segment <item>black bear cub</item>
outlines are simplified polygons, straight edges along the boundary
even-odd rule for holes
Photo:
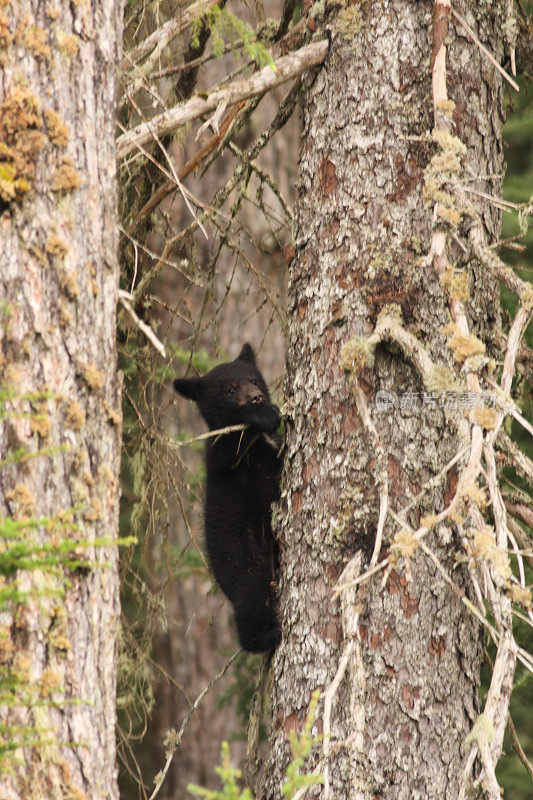
[[[210,431],[242,423],[249,426],[244,430],[223,434],[206,440],[205,460],[207,473],[205,493],[205,540],[212,571],[221,589],[233,605],[239,640],[244,649],[251,652],[266,651],[276,647],[280,634],[276,605],[276,583],[278,570],[278,546],[272,534],[270,505],[279,498],[280,437],[275,434],[280,421],[279,409],[270,402],[267,386],[257,367],[253,348],[247,343],[234,361],[217,366],[203,377],[174,380],[174,387],[179,394],[195,401]]]

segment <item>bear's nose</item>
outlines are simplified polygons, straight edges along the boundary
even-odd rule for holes
[[[262,403],[264,399],[263,394],[259,391],[254,391],[256,392],[252,392],[250,396],[249,401],[254,404],[260,404]]]

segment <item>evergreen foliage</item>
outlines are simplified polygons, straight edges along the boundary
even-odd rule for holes
[[[198,47],[200,32],[204,23],[210,29],[213,52],[216,57],[221,57],[225,50],[225,37],[234,44],[239,38],[248,57],[261,67],[267,65],[275,68],[273,58],[263,44],[258,41],[252,28],[244,21],[230,12],[226,7],[221,7],[214,3],[203,16],[198,18],[194,25],[191,43],[193,48]]]

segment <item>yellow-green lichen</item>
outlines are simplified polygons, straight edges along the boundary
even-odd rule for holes
[[[533,286],[528,284],[521,293],[520,297],[521,303],[525,306],[525,310],[531,310],[533,307]]]
[[[51,109],[46,109],[43,113],[47,128],[49,137],[53,144],[59,147],[63,147],[67,145],[68,139],[69,128],[57,112]]]
[[[106,412],[108,418],[112,425],[119,426],[122,422],[122,415],[120,412],[116,411],[112,408],[104,400],[104,408]]]
[[[471,282],[469,274],[462,270],[456,270],[449,266],[440,277],[440,283],[443,290],[447,291],[451,298],[456,300],[465,301],[469,299],[471,294]]]
[[[78,366],[79,372],[83,379],[90,389],[97,391],[103,387],[104,379],[104,375],[94,363],[85,364],[81,362]]]
[[[4,664],[12,658],[15,648],[11,635],[10,627],[6,625],[2,625],[0,628],[0,664]]]
[[[72,326],[74,322],[74,317],[70,310],[64,306],[61,305],[59,309],[59,322],[61,328],[67,328]]]
[[[442,129],[432,131],[432,139],[441,147],[444,152],[453,153],[460,156],[464,156],[467,151],[466,145],[456,136],[443,129]]]
[[[83,517],[86,522],[93,523],[101,519],[102,513],[102,507],[101,503],[95,496],[92,500],[92,505],[87,509],[83,513]]]
[[[404,557],[411,558],[419,547],[419,542],[411,530],[404,528],[395,534],[391,543],[390,550],[389,560],[391,564],[397,563],[400,558]]]
[[[530,611],[532,607],[532,593],[530,588],[524,587],[525,588],[513,583],[510,588],[509,594],[513,603],[520,605]]]
[[[420,517],[420,525],[430,530],[433,528],[437,521],[437,515],[433,514],[428,515]]]
[[[58,671],[52,668],[48,668],[44,670],[39,683],[39,689],[41,696],[48,697],[55,692],[62,688],[63,683],[61,675]]]
[[[459,174],[461,171],[461,163],[459,158],[456,153],[441,152],[434,155],[430,162],[432,173],[447,173],[448,175]]]
[[[403,318],[401,306],[397,303],[387,303],[381,309],[378,316],[378,320],[387,317],[392,318],[396,322],[401,325],[403,322]]]
[[[62,290],[70,300],[75,300],[79,294],[79,288],[75,271],[71,270],[61,269],[58,273],[59,284]]]
[[[49,437],[51,430],[51,423],[49,415],[45,413],[38,413],[33,415],[30,422],[31,430],[39,435],[43,440]]]
[[[46,243],[45,248],[46,252],[59,258],[63,259],[68,252],[69,248],[67,244],[61,238],[54,234],[49,234]]]
[[[47,60],[51,59],[51,49],[47,42],[48,37],[48,33],[46,30],[34,25],[30,25],[25,30],[23,40],[24,46],[37,58],[43,58]]]
[[[88,261],[85,265],[86,269],[90,272],[91,278],[91,289],[94,297],[97,298],[99,290],[98,285],[96,278],[96,268],[92,262]]]
[[[10,21],[8,17],[4,14],[0,12],[0,49],[7,49],[7,48],[13,39],[13,36],[10,30]]]
[[[102,477],[106,484],[110,485],[115,480],[115,476],[112,470],[107,464],[103,464],[100,470]]]
[[[0,106],[0,199],[5,202],[20,201],[22,197],[30,188],[34,175],[36,160],[44,145],[45,139],[41,131],[42,125],[37,97],[28,89],[16,88],[8,95]]]
[[[507,553],[501,548],[497,546],[493,528],[486,526],[479,530],[475,530],[473,534],[472,548],[473,554],[476,559],[485,561],[491,565],[499,579],[503,582],[509,582],[512,576],[512,572]]]
[[[449,117],[452,117],[453,113],[455,109],[455,105],[454,101],[448,99],[446,100],[442,100],[437,103],[437,110]]]
[[[439,145],[440,149],[432,158],[424,172],[424,180],[423,197],[426,203],[435,205],[438,218],[456,228],[460,224],[462,216],[467,211],[466,207],[462,208],[454,194],[450,192],[448,186],[461,172],[461,158],[466,154],[466,148],[459,138],[444,130],[437,129],[432,132],[432,140]]]
[[[454,357],[458,362],[462,363],[468,358],[475,355],[483,355],[485,352],[485,346],[474,334],[463,335],[459,332],[455,332],[448,340],[447,344],[452,351]]]
[[[438,218],[447,222],[453,227],[458,227],[461,221],[462,217],[460,213],[457,209],[451,207],[445,206],[439,203],[437,206],[437,214]]]
[[[80,40],[78,36],[60,30],[56,34],[56,41],[61,52],[66,56],[70,58],[78,53]]]
[[[13,364],[7,364],[3,372],[3,385],[2,389],[6,389],[10,393],[18,393],[20,390],[22,378],[20,370]]]
[[[85,484],[90,487],[94,487],[95,483],[95,479],[94,478],[90,472],[86,471],[83,475],[82,478]]]
[[[336,16],[334,25],[335,32],[339,33],[341,37],[347,40],[351,40],[362,28],[364,24],[360,9],[354,4],[343,7]],[[313,3],[312,10],[316,4]]]
[[[68,637],[64,634],[53,630],[49,637],[49,641],[50,645],[60,651],[66,653],[70,650],[72,646],[70,641]]]
[[[82,177],[70,163],[65,163],[57,169],[52,180],[52,190],[55,192],[71,192],[80,186],[82,182]]]
[[[373,350],[366,338],[357,336],[353,338],[342,346],[340,356],[340,361],[342,369],[346,372],[351,372],[356,371],[366,366],[372,367],[374,363],[374,357]]]
[[[498,412],[494,409],[489,408],[485,406],[479,406],[472,410],[470,417],[472,422],[474,422],[478,424],[486,430],[491,430],[495,428],[500,416]]]
[[[35,505],[35,499],[28,487],[22,483],[17,483],[13,489],[6,494],[6,499],[10,505],[14,506],[13,518],[18,520],[30,517],[33,514]]]
[[[452,370],[442,365],[433,365],[432,369],[428,370],[423,376],[424,383],[425,387],[429,393],[443,394],[448,391],[460,391],[461,388]]]
[[[479,487],[475,482],[462,490],[462,497],[468,500],[483,510],[487,505],[487,497],[484,490]]]
[[[17,651],[13,659],[13,672],[21,682],[29,683],[31,676],[31,661],[27,653],[21,651]]]
[[[67,405],[67,409],[65,413],[65,424],[73,430],[77,431],[81,429],[85,422],[85,412],[77,401],[73,399],[70,399]]]

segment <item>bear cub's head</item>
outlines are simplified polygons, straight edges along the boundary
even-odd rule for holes
[[[246,342],[237,358],[232,362],[221,364],[202,377],[185,379],[175,379],[173,384],[176,391],[183,396],[196,402],[201,413],[210,430],[214,430],[236,424],[248,424],[265,433],[275,433],[280,421],[280,413],[278,408],[270,402],[267,386],[256,365],[255,354],[250,344]]]

